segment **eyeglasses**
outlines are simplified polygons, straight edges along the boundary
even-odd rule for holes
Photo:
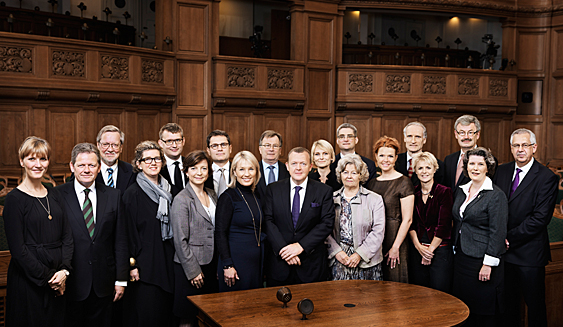
[[[260,145],[261,147],[269,149],[277,149],[281,148],[281,145],[273,144],[264,144]]]
[[[456,129],[456,133],[461,136],[463,137],[467,135],[468,136],[470,137],[478,133],[478,131],[466,131],[468,132],[462,131],[457,131]]]
[[[163,140],[161,139],[162,142],[166,144],[164,145],[170,146],[174,144],[181,144],[183,140],[183,138],[179,139],[167,140]]]
[[[110,147],[115,150],[120,149],[118,148],[122,145],[121,144],[113,143],[99,143],[100,147],[104,150],[109,148]]]
[[[356,176],[360,174],[356,171],[349,172],[347,171],[343,171],[342,170],[341,175],[347,176],[351,175],[352,176]]]
[[[161,157],[147,157],[139,160],[141,162],[143,162],[147,164],[152,164],[153,162],[155,163],[159,163],[163,160],[162,159]]]
[[[341,134],[336,137],[339,139],[351,139],[356,138],[356,136],[352,134],[346,134],[348,135],[343,134]]]
[[[511,144],[511,147],[514,149],[521,149],[519,148],[527,149],[533,146],[535,144],[530,144],[525,143],[521,144]]]
[[[227,148],[229,145],[229,143],[222,143],[220,144],[212,144],[208,147],[212,149],[213,150],[217,150],[220,146],[223,149]]]

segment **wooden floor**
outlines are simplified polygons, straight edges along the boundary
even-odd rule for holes
[[[277,287],[252,290],[187,297],[200,309],[199,317],[204,326],[376,326],[460,326],[469,316],[469,309],[462,301],[448,294],[431,289],[414,285],[390,282],[370,281],[333,281],[289,286],[293,297],[287,308],[282,308],[282,304],[276,298]],[[302,316],[297,309],[297,304],[304,298],[308,298],[314,302],[314,311],[308,316],[308,320],[301,320]],[[355,307],[345,307],[344,304],[353,304]]]

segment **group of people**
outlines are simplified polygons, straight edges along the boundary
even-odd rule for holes
[[[422,150],[428,136],[425,125],[411,121],[403,130],[406,152],[400,153],[400,141],[383,135],[373,146],[373,161],[354,152],[358,141],[356,126],[344,122],[337,130],[338,156],[327,140],[314,141],[311,150],[299,146],[290,150],[285,164],[278,160],[282,152],[282,135],[270,129],[262,133],[259,142],[260,161],[250,151],[239,151],[230,162],[233,147],[227,132],[216,129],[207,136],[207,150],[195,150],[182,157],[185,138],[181,126],[170,122],[160,129],[158,142],[144,141],[136,146],[132,164],[119,160],[125,136],[116,126],[107,125],[98,132],[97,144],[79,143],[72,150],[70,166],[73,180],[50,190],[40,182],[48,169],[51,149],[46,140],[31,136],[20,145],[19,156],[24,175],[21,184],[6,197],[4,213],[5,227],[12,258],[8,272],[6,326],[197,326],[196,309],[186,297],[193,295],[343,279],[385,280],[426,286],[453,294],[470,307],[469,326],[517,325],[520,290],[526,301],[530,326],[546,326],[545,287],[545,266],[550,257],[547,229],[555,203],[558,178],[533,158],[538,146],[533,131],[517,128],[509,141],[515,161],[499,166],[490,151],[477,145],[481,127],[476,117],[464,114],[454,123],[454,135],[462,149],[440,161],[431,153]]]

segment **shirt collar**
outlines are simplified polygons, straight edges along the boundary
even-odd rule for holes
[[[78,181],[76,177],[74,179],[74,188],[76,193],[78,194],[83,193],[86,188],[81,184]],[[92,193],[96,193],[95,182],[88,188],[90,189]]]
[[[292,178],[290,178],[290,182],[291,190],[293,190],[296,186],[300,186],[303,190],[306,190],[308,182],[308,177],[299,185],[295,184]]]
[[[533,164],[535,159],[534,160],[533,156],[529,163],[522,167],[518,167],[517,163],[516,165],[515,163],[515,169],[514,169],[516,172],[516,169],[520,169],[524,175],[528,173],[528,172],[531,168]]]
[[[177,160],[174,160],[170,158],[165,155],[164,156],[166,161],[166,165],[169,166],[175,165],[174,164],[175,162],[179,162],[180,164],[180,168],[183,168],[181,157]]]
[[[487,176],[485,180],[478,191],[478,192],[474,193],[477,194],[484,190],[493,190],[493,184],[491,179]],[[460,187],[467,196],[469,194],[469,190],[473,182],[471,180],[470,182],[464,185],[460,186]]]
[[[220,169],[224,168],[226,172],[229,172],[230,168],[230,161],[229,161],[222,167],[221,167],[214,162],[213,161],[212,167],[212,171],[215,172],[219,170]]]
[[[107,166],[102,160],[101,163],[101,171],[102,171],[106,172],[108,168],[112,168],[114,172],[117,170],[118,166],[118,161],[120,160],[116,160],[115,164],[111,166]]]
[[[262,163],[265,171],[267,170],[269,166],[274,166],[275,169],[279,169],[279,162],[278,160],[275,164],[271,165],[267,163],[263,160],[262,159]]]

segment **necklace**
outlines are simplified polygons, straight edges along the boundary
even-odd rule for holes
[[[260,214],[259,218],[260,218],[259,226],[259,230],[257,234],[255,223],[255,219],[253,213],[246,200],[243,194],[237,186],[237,189],[247,206],[251,214],[253,223],[253,227],[256,241],[257,241],[258,247],[260,247],[260,237],[261,233],[262,217],[262,213],[260,209],[260,207],[257,202],[257,200],[254,194],[253,195],[254,198],[258,209]]]
[[[38,197],[34,195],[31,194],[31,191],[25,184],[24,182],[24,186],[30,193],[30,195],[34,196],[38,201],[44,209],[48,214],[48,219],[51,220],[52,220],[51,212],[50,207],[48,196],[48,192],[46,196],[45,196],[47,203],[47,207],[45,207]]]

